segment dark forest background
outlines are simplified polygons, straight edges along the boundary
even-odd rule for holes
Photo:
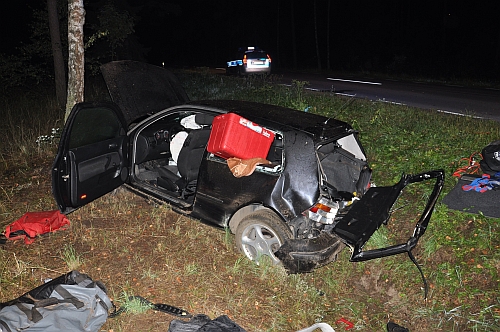
[[[100,63],[118,59],[134,59],[171,67],[190,66],[205,66],[222,67],[240,46],[260,46],[272,56],[274,69],[316,69],[337,71],[386,73],[393,75],[427,76],[437,78],[463,78],[496,80],[500,75],[500,2],[492,1],[469,2],[448,0],[430,1],[391,0],[371,1],[352,0],[348,1],[328,0],[209,1],[189,0],[178,1],[144,0],[85,0],[86,13],[85,33],[86,37],[86,61],[92,74]],[[38,82],[51,75],[52,62],[45,1],[26,0],[9,3],[1,15],[2,42],[0,46],[0,68],[3,80],[7,78],[11,85],[26,76]],[[59,1],[59,11],[62,39],[66,39],[66,1]]]

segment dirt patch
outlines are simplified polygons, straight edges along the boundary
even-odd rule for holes
[[[384,296],[386,305],[389,306],[396,305],[400,303],[400,298],[398,292],[394,286],[390,284],[388,279],[382,277],[383,271],[382,269],[377,269],[373,266],[370,266],[365,272],[365,273],[360,279],[359,285],[363,288],[365,294],[368,294],[378,296]]]

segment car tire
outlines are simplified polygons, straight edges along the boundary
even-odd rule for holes
[[[238,250],[251,260],[259,264],[260,259],[266,256],[271,260],[273,264],[277,264],[281,262],[274,254],[285,241],[292,237],[292,232],[282,220],[274,213],[268,210],[259,210],[243,218],[239,224],[236,231],[236,245]]]

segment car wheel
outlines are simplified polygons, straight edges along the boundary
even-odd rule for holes
[[[246,255],[249,259],[258,263],[260,259],[266,256],[275,264],[278,264],[280,261],[274,254],[287,239],[291,238],[292,234],[290,230],[278,216],[269,210],[262,210],[253,213],[243,218],[236,230],[236,245],[239,251]]]

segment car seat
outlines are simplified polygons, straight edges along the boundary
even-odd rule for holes
[[[163,168],[159,169],[160,178],[158,180],[159,185],[171,191],[176,191],[180,193],[183,198],[194,193],[196,189],[196,182],[203,155],[206,149],[210,134],[210,125],[214,117],[210,115],[202,114],[196,114],[196,123],[200,125],[201,129],[191,130],[187,136],[179,153],[177,160],[177,168],[179,174],[175,174],[167,169]]]
[[[210,136],[210,128],[204,129],[194,130],[189,133],[179,154],[177,166],[178,166],[178,170],[182,178],[186,183],[186,184],[197,179],[200,165],[204,153]]]

